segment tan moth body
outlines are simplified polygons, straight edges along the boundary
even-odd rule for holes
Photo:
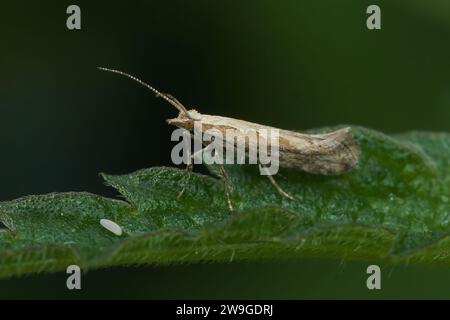
[[[354,138],[350,127],[346,127],[330,133],[313,135],[309,134],[304,134],[293,131],[279,129],[279,161],[281,167],[297,169],[316,174],[331,175],[342,174],[350,171],[357,166],[360,153],[359,145]],[[169,119],[168,123],[175,126],[189,130],[193,130],[194,125],[194,121],[200,121],[202,125],[201,127],[203,131],[214,129],[221,131],[224,137],[226,136],[226,130],[234,130],[236,136],[243,135],[244,137],[249,130],[253,130],[259,133],[258,129],[276,129],[273,127],[262,125],[242,120],[218,116],[201,114],[194,110],[189,110],[188,113],[198,120],[193,120],[181,112],[177,118]],[[257,137],[255,148],[258,148],[259,137]],[[246,145],[246,149],[252,146]],[[227,140],[223,143],[229,143]]]
[[[193,109],[189,110],[175,98],[168,94],[162,93],[148,84],[129,74],[117,70],[99,67],[102,70],[119,74],[130,78],[151,90],[159,97],[164,99],[179,111],[178,117],[166,121],[171,125],[188,130],[206,136],[210,135],[210,140],[201,142],[205,145],[212,143],[213,139],[220,139],[221,144],[220,148],[239,150],[246,151],[241,157],[247,157],[253,153],[248,150],[255,150],[260,151],[260,142],[264,142],[261,147],[261,151],[271,152],[278,154],[278,163],[280,167],[302,170],[309,173],[327,175],[337,175],[346,173],[357,167],[360,155],[360,147],[354,138],[350,127],[343,128],[330,133],[320,134],[304,134],[292,131],[279,129],[242,120],[219,116],[202,114]],[[272,176],[276,172],[267,174],[267,164],[259,161],[260,166],[265,172],[261,174],[266,176],[279,193],[284,197],[293,200],[297,200],[280,187]],[[220,166],[220,174],[224,182],[229,210],[234,211],[231,199],[231,192],[228,183],[228,176],[222,163]],[[119,236],[122,232],[120,226],[111,221],[101,221],[102,226]],[[189,158],[187,165],[188,174],[185,185],[178,197],[179,199],[186,190],[193,165],[192,160],[197,152]],[[264,135],[271,131],[271,137],[278,138],[273,141]],[[207,132],[212,130],[219,132],[218,136]],[[275,149],[271,148],[275,146],[275,140],[277,144]],[[193,134],[188,134],[191,139]],[[231,133],[231,138],[227,133]],[[273,130],[276,134],[272,135]],[[250,131],[252,136],[248,135]]]

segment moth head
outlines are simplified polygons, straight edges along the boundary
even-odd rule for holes
[[[180,111],[180,112],[177,118],[169,119],[167,120],[168,124],[172,125],[189,130],[191,130],[194,126],[194,122],[197,121],[201,121],[201,115],[197,110],[193,109],[189,110],[186,111],[188,112]]]

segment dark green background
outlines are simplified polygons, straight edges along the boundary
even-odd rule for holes
[[[130,80],[96,70],[96,66],[108,66],[132,73],[204,113],[228,116],[290,129],[303,129],[346,123],[366,126],[390,133],[412,130],[450,131],[450,2],[446,0],[358,1],[345,0],[237,1],[172,1],[73,1],[51,1],[4,3],[0,12],[1,51],[0,56],[0,138],[2,150],[0,160],[0,200],[10,200],[21,196],[59,191],[88,191],[112,197],[114,192],[102,185],[98,172],[118,174],[156,165],[170,165],[171,131],[164,120],[177,114],[169,106]],[[83,292],[70,292],[65,288],[65,273],[0,281],[0,297],[240,298],[450,298],[450,270],[419,266],[383,268],[382,291],[375,292],[365,289],[367,263],[301,259],[294,261],[265,262],[116,269],[88,272],[83,279]],[[71,4],[80,5],[82,12],[82,31],[66,30],[66,7]],[[370,31],[366,28],[366,7],[377,3],[382,9],[382,30]]]

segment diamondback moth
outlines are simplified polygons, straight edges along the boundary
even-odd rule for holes
[[[195,122],[199,122],[205,130],[213,128],[225,134],[225,130],[234,130],[238,136],[251,129],[256,131],[260,129],[275,129],[279,131],[279,167],[300,170],[313,174],[328,175],[338,175],[347,173],[356,168],[360,157],[360,148],[353,136],[352,129],[347,127],[325,134],[305,134],[292,131],[279,129],[242,120],[219,116],[202,114],[193,109],[189,110],[175,98],[168,94],[162,93],[143,81],[127,73],[113,69],[98,67],[98,69],[118,74],[130,78],[151,90],[159,97],[164,99],[179,111],[178,117],[166,121],[171,125],[193,131]],[[220,169],[225,185],[229,210],[233,211],[227,175],[222,164]],[[272,175],[267,175],[270,181],[281,195],[292,200],[296,200],[281,188],[276,182]],[[186,165],[189,173],[185,186],[179,195],[180,197],[186,189],[192,169],[192,160]],[[258,136],[258,141],[263,137]]]

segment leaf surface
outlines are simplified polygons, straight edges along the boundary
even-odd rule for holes
[[[240,259],[277,259],[299,257],[324,257],[361,260],[376,259],[389,263],[419,262],[450,265],[450,218],[450,135],[419,132],[406,133],[392,137],[364,128],[352,127],[362,149],[359,167],[351,173],[339,176],[313,175],[298,171],[281,169],[276,178],[281,187],[295,197],[296,201],[280,197],[266,177],[259,175],[258,167],[249,165],[226,165],[235,213],[229,214],[222,180],[213,176],[218,170],[215,166],[209,166],[212,176],[193,174],[187,191],[179,201],[177,197],[185,182],[186,174],[184,170],[157,167],[119,176],[101,174],[107,184],[116,189],[125,200],[110,199],[87,193],[66,193],[31,196],[11,201],[0,203],[0,220],[8,229],[0,230],[0,277],[65,270],[68,265],[77,264],[84,269],[122,265],[155,264],[214,261],[232,261]],[[117,236],[102,227],[99,219],[111,219],[123,228],[123,236]],[[324,128],[317,132],[325,132],[332,129]]]

